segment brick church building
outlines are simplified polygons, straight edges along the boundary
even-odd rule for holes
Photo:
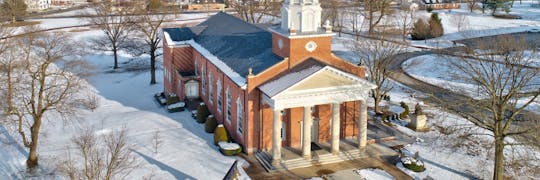
[[[269,26],[248,23],[231,15],[221,12],[210,17],[205,21],[193,27],[164,28],[164,87],[166,93],[174,93],[183,98],[202,98],[218,122],[224,125],[233,139],[242,146],[245,153],[267,152],[271,155],[272,163],[276,164],[282,161],[282,151],[301,152],[297,154],[306,159],[312,158],[312,145],[329,144],[328,151],[335,155],[340,153],[340,140],[353,139],[357,149],[365,148],[367,140],[367,108],[366,101],[369,90],[376,86],[365,80],[365,67],[352,64],[334,55],[331,50],[331,42],[334,35],[328,23],[321,23],[321,8],[318,0],[284,0],[281,10],[281,26]]]

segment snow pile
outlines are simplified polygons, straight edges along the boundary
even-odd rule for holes
[[[178,102],[167,106],[168,109],[172,109],[184,107],[185,105],[185,103],[183,102]]]
[[[221,149],[228,150],[236,150],[240,148],[240,146],[236,143],[230,143],[222,141],[221,141],[219,142],[218,143],[218,144]]]

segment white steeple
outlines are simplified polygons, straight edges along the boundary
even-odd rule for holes
[[[281,10],[282,19],[281,30],[286,32],[297,33],[302,33],[317,32],[321,26],[321,15],[322,9],[320,6],[319,0],[284,0]]]

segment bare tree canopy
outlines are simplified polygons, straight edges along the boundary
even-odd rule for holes
[[[150,65],[151,75],[150,84],[156,84],[156,58],[162,55],[162,52],[159,51],[161,47],[161,38],[159,38],[161,31],[162,26],[164,22],[169,21],[173,15],[162,14],[158,14],[154,15],[148,11],[144,9],[139,9],[136,11],[140,14],[133,19],[134,24],[133,29],[136,33],[133,33],[133,37],[127,45],[126,49],[135,55],[146,54],[150,55]]]
[[[361,12],[367,21],[368,25],[368,32],[370,35],[374,33],[376,27],[386,15],[390,14],[392,11],[390,7],[391,0],[357,0],[359,4],[364,8]]]
[[[86,18],[90,23],[97,26],[105,35],[101,37],[96,38],[92,40],[93,48],[97,50],[106,51],[112,51],[114,56],[114,64],[113,69],[119,68],[118,63],[118,51],[124,48],[124,46],[129,37],[129,34],[132,29],[132,17],[128,15],[134,10],[128,8],[131,6],[129,6],[119,11],[114,11],[111,3],[101,2],[93,7],[97,15]]]
[[[281,4],[277,3],[273,0],[236,0],[234,1],[230,1],[229,4],[233,9],[238,12],[239,16],[244,20],[251,23],[261,23],[262,18],[267,15],[275,13],[279,9],[279,5]],[[278,14],[273,14],[276,15]]]
[[[72,156],[72,152],[68,152],[67,158],[60,161],[59,167],[60,171],[66,174],[71,179],[89,179],[87,180],[100,179],[108,180],[117,179],[124,179],[132,171],[139,166],[139,164],[133,155],[127,140],[128,136],[127,131],[125,128],[117,132],[96,136],[94,129],[82,129],[80,134],[72,138],[72,142],[76,145],[77,152],[75,152],[76,156]],[[80,159],[83,161],[76,161]]]
[[[26,4],[24,0],[3,0],[3,1],[0,5],[0,9],[2,12],[1,14],[6,16],[10,16],[12,20],[12,23],[16,22],[16,18],[22,16],[26,14],[27,5]]]
[[[77,108],[81,107],[83,100],[76,94],[81,88],[81,79],[77,76],[85,74],[83,65],[86,64],[82,61],[65,59],[68,54],[73,56],[77,54],[77,50],[75,45],[66,40],[70,38],[60,33],[49,33],[45,34],[32,34],[9,40],[14,42],[14,48],[9,49],[0,60],[4,69],[2,72],[2,84],[6,84],[6,88],[2,93],[2,102],[6,106],[1,110],[6,116],[7,121],[16,127],[22,139],[22,144],[29,149],[29,155],[27,161],[27,166],[31,168],[38,166],[38,155],[37,153],[38,143],[41,127],[45,119],[55,120],[69,117],[75,114]]]
[[[529,134],[534,144],[538,142],[537,130],[540,126],[536,114],[532,118],[527,116],[526,108],[540,96],[540,68],[527,67],[537,55],[536,47],[532,47],[525,40],[506,35],[498,38],[487,40],[478,43],[478,49],[471,50],[458,61],[451,61],[453,66],[460,71],[456,76],[468,83],[477,86],[481,100],[476,100],[453,102],[453,108],[464,107],[469,107],[460,112],[471,121],[477,125],[491,132],[490,136],[493,136],[495,145],[495,153],[494,155],[495,163],[493,179],[504,179],[505,156],[504,151],[505,146],[513,144],[516,142],[509,142],[507,138],[520,136]],[[522,143],[527,143],[527,141],[522,141]]]
[[[359,56],[361,64],[366,66],[367,70],[368,80],[374,83],[378,87],[372,90],[372,96],[375,102],[374,106],[375,112],[380,113],[379,104],[387,94],[392,88],[388,83],[390,71],[388,69],[393,60],[396,59],[392,57],[405,51],[406,46],[400,43],[390,42],[385,40],[383,35],[381,36],[375,40],[371,39],[363,39],[356,41],[350,41],[348,46],[355,54]]]

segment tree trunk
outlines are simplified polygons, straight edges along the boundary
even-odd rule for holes
[[[118,67],[118,61],[117,52],[117,48],[115,47],[113,47],[114,61],[114,65],[113,69],[117,69]]]
[[[15,23],[16,21],[16,16],[12,16],[12,23]]]
[[[503,155],[504,146],[503,141],[504,137],[496,137],[495,140],[495,162],[493,175],[493,179],[496,180],[503,180],[504,178],[504,153]]]
[[[374,109],[375,113],[379,113],[380,112],[379,109],[380,98],[374,98]]]
[[[155,59],[156,59],[155,55],[155,51],[153,49],[150,53],[151,69],[151,80],[150,84],[153,85],[151,84],[156,84],[156,80],[155,71],[156,71],[155,66]]]
[[[27,167],[31,169],[37,167],[38,163],[38,156],[37,152],[38,140],[41,123],[41,118],[37,117],[35,120],[35,122],[30,129],[31,143],[30,141],[29,151],[29,155],[27,161],[26,160]]]

